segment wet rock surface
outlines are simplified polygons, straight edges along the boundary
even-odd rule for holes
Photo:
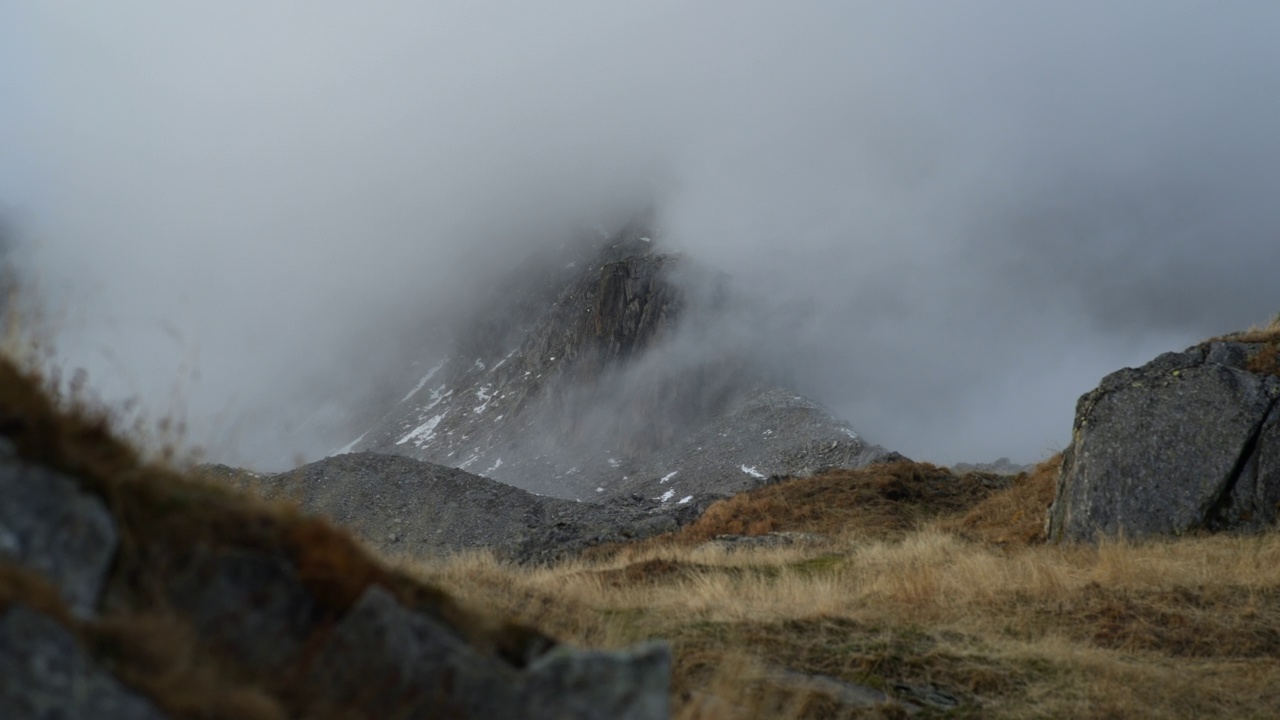
[[[1223,341],[1197,346],[1180,353],[1167,353],[1136,369],[1124,369],[1110,375],[1078,402],[1072,442],[1065,453],[1055,499],[1046,526],[1051,540],[1079,541],[1118,535],[1134,538],[1155,535],[1177,535],[1198,530],[1258,531],[1275,524],[1280,503],[1280,378],[1256,361],[1268,351],[1266,344]]]

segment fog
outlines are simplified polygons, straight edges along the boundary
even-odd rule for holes
[[[1074,402],[1106,373],[1219,333],[1267,321],[1280,307],[1280,138],[1280,54],[1273,41],[1280,10],[1273,2],[1114,2],[608,3],[221,2],[204,6],[136,0],[123,5],[82,2],[0,4],[0,204],[21,228],[23,273],[40,297],[60,365],[87,370],[91,387],[112,404],[136,397],[144,414],[186,418],[189,442],[217,460],[271,468],[322,455],[352,439],[350,412],[402,387],[406,363],[437,340],[434,327],[463,316],[504,274],[584,228],[609,227],[652,207],[662,243],[729,274],[751,311],[748,346],[873,441],[913,457],[944,462],[1041,457],[1068,441]]]

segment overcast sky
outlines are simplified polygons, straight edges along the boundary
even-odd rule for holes
[[[525,252],[652,202],[668,245],[729,273],[770,313],[755,320],[759,352],[786,364],[805,390],[885,447],[928,461],[1035,459],[1067,443],[1075,400],[1108,372],[1217,333],[1265,321],[1280,308],[1280,55],[1275,42],[1280,5],[1269,0],[1084,2],[392,2],[84,2],[0,3],[0,204],[26,228],[28,271],[46,299],[63,363],[88,370],[92,385],[109,399],[139,396],[150,412],[187,415],[195,442],[217,459],[265,465],[338,447],[341,412],[402,367],[427,314],[452,311]]]

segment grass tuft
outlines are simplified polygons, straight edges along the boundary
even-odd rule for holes
[[[1250,356],[1246,363],[1246,368],[1251,372],[1261,375],[1267,375],[1280,376],[1280,334]]]
[[[946,527],[965,537],[996,545],[1024,545],[1041,542],[1045,539],[1045,521],[1047,510],[1054,498],[1063,456],[1059,453],[1037,465],[1033,470],[1017,477],[1009,489],[996,493],[981,501],[963,515],[944,523]]]

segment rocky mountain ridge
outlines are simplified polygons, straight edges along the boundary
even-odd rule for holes
[[[629,227],[597,248],[581,250],[551,277],[514,282],[507,303],[500,296],[461,334],[449,356],[421,363],[422,377],[384,417],[344,450],[398,454],[475,473],[542,494],[586,501],[607,501],[637,494],[666,503],[701,494],[724,494],[755,486],[771,476],[802,474],[826,467],[858,467],[889,453],[862,440],[848,425],[810,401],[769,380],[742,349],[717,345],[705,323],[727,299],[719,277],[655,248],[655,241],[641,230]]]

